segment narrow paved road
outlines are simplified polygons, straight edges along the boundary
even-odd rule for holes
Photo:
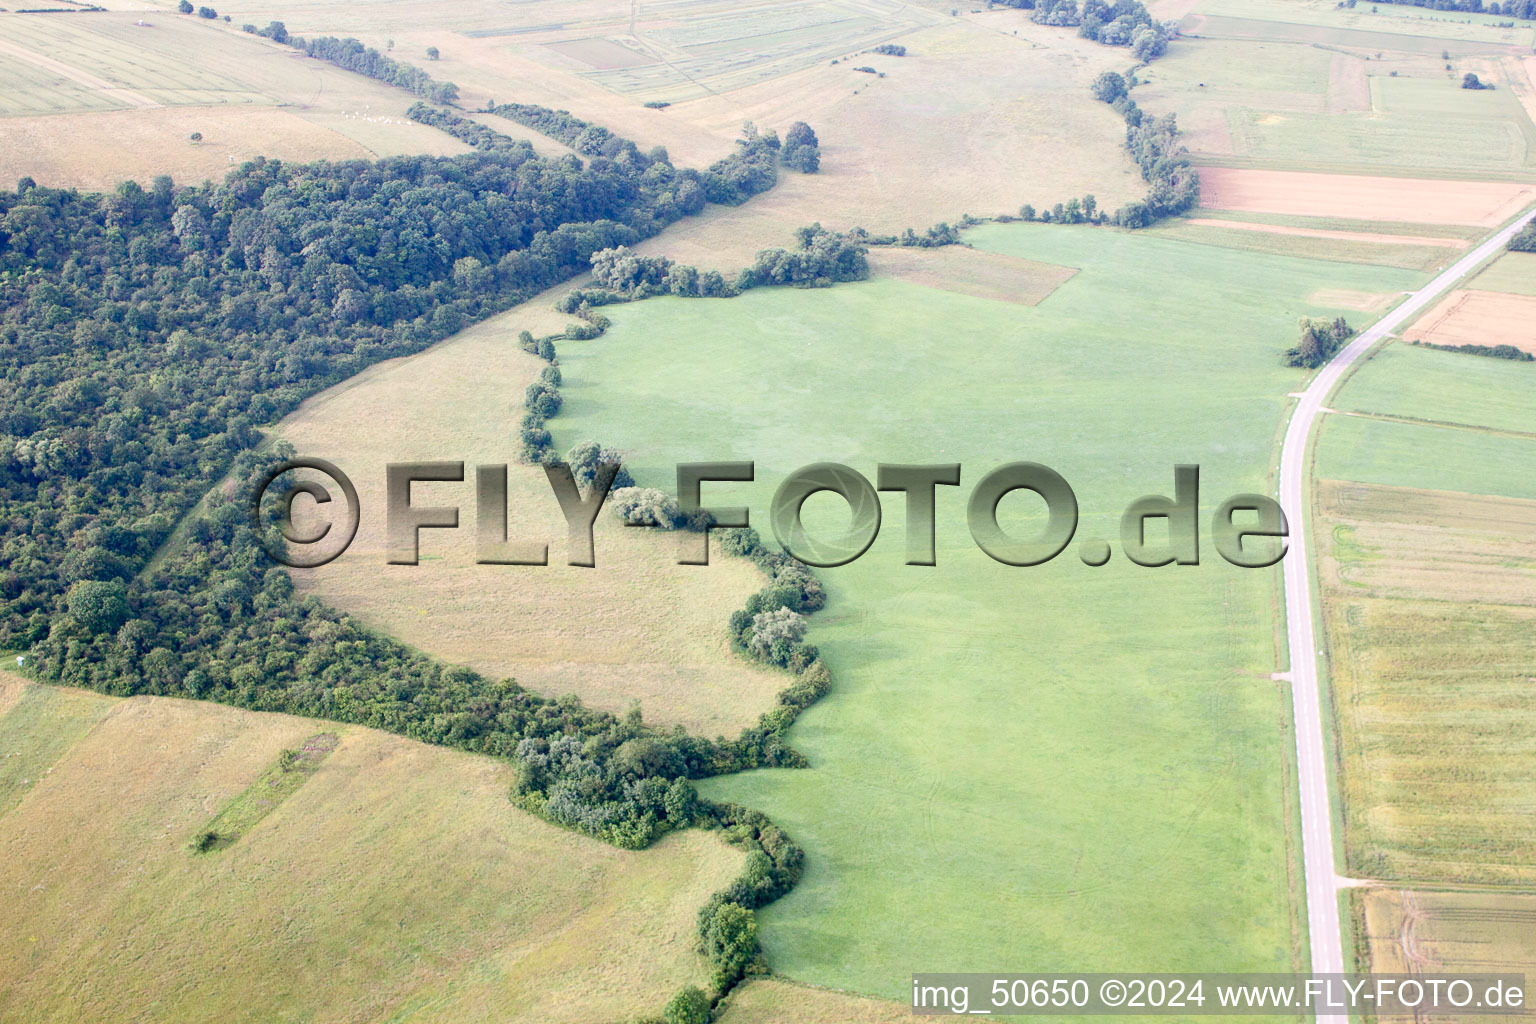
[[[1536,215],[1534,208],[1481,243],[1353,340],[1322,369],[1299,398],[1282,446],[1279,499],[1289,523],[1290,547],[1283,566],[1303,834],[1303,858],[1313,973],[1340,973],[1345,970],[1339,915],[1339,878],[1335,872],[1331,809],[1318,677],[1318,658],[1322,653],[1315,638],[1309,576],[1310,555],[1305,538],[1304,497],[1308,438],[1328,395],[1344,372],[1379,340],[1408,322],[1431,302],[1477,268],[1479,264],[1506,245],[1511,236]],[[1317,1014],[1318,1024],[1347,1024],[1348,1014]]]

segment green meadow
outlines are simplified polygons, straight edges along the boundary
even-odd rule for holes
[[[1409,424],[1360,416],[1334,415],[1324,418],[1317,442],[1315,476],[1320,478],[1531,499],[1536,499],[1536,439],[1490,433],[1483,430]],[[1348,388],[1341,394],[1348,399]]]
[[[815,984],[902,998],[913,970],[1141,969],[1290,970],[1305,948],[1287,810],[1288,711],[1275,681],[1273,576],[1220,562],[1203,531],[1201,565],[1150,569],[1130,565],[1119,550],[1118,513],[1139,495],[1172,492],[1175,463],[1200,464],[1202,531],[1214,506],[1231,493],[1263,489],[1287,399],[1304,378],[1279,364],[1300,315],[1337,315],[1303,300],[1322,286],[1384,292],[1413,286],[1418,276],[1401,270],[1271,256],[1104,230],[999,224],[967,234],[980,247],[1081,270],[1038,307],[988,301],[886,279],[816,291],[758,290],[732,300],[657,299],[607,310],[615,324],[600,340],[561,344],[565,407],[551,422],[560,448],[588,436],[622,448],[640,484],[672,489],[676,461],[754,459],[756,482],[705,484],[705,504],[748,506],[765,537],[773,487],[798,465],[842,461],[874,480],[876,463],[962,463],[962,486],[938,489],[936,568],[904,566],[905,514],[901,495],[886,495],[880,537],[858,562],[822,571],[831,598],[810,629],[835,675],[835,687],[789,734],[812,768],[762,771],[708,781],[705,793],[763,809],[807,848],[808,870],[798,888],[761,912],[762,942],[776,972]],[[1044,463],[1069,480],[1083,513],[1076,540],[1051,563],[1029,569],[1001,565],[975,548],[964,521],[968,491],[988,470],[1014,459]],[[1000,503],[1000,523],[1021,535],[1039,526],[1032,497],[1021,491]],[[805,504],[808,527],[833,532],[846,520],[839,500],[820,494]],[[1110,539],[1116,554],[1102,569],[1078,560],[1079,541]]]
[[[1431,349],[1398,342],[1379,350],[1345,385],[1333,405],[1344,410],[1483,427],[1536,434],[1536,364]]]

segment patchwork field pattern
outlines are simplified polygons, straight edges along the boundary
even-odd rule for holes
[[[1179,24],[1186,37],[1173,43],[1167,56],[1138,74],[1146,83],[1139,92],[1146,109],[1177,111],[1196,162],[1234,168],[1530,182],[1536,174],[1536,129],[1530,112],[1536,97],[1524,60],[1534,40],[1531,26],[1507,30],[1482,17],[1384,5],[1356,12],[1309,0],[1236,0],[1202,3]],[[1482,91],[1460,89],[1461,76],[1469,70],[1496,88]]]
[[[641,853],[622,851],[545,824],[510,807],[506,765],[362,729],[341,728],[341,744],[299,790],[228,849],[193,855],[187,845],[217,810],[257,778],[282,748],[299,746],[317,727],[309,720],[155,697],[118,700],[3,679],[0,693],[27,690],[0,720],[0,751],[47,768],[14,805],[0,802],[0,893],[7,925],[0,932],[0,1020],[149,1020],[168,1022],[391,1019],[589,1024],[661,1007],[678,986],[704,980],[704,964],[694,951],[696,909],[740,871],[741,855],[705,832],[680,833]],[[40,727],[83,715],[96,724],[70,734]]]
[[[1536,790],[1536,709],[1524,696],[1536,676],[1536,502],[1324,480],[1316,498],[1323,545],[1320,572],[1339,735],[1348,870],[1359,878],[1530,883],[1536,876],[1536,828],[1530,794]]]

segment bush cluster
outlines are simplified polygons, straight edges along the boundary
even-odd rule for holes
[[[1341,316],[1331,321],[1303,317],[1299,320],[1300,338],[1298,345],[1285,353],[1285,364],[1292,367],[1315,368],[1327,362],[1355,332]]]

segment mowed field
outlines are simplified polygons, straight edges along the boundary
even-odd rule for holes
[[[1324,286],[1383,293],[1409,286],[1415,275],[1394,270],[1258,256],[1116,232],[1017,226],[979,228],[967,235],[980,249],[1079,270],[1036,306],[1006,303],[890,280],[805,292],[760,290],[732,300],[653,300],[609,310],[616,324],[601,340],[563,346],[562,367],[578,398],[550,422],[560,444],[595,435],[625,448],[642,483],[667,487],[675,460],[755,459],[757,482],[707,488],[711,502],[749,505],[760,530],[775,483],[795,465],[840,460],[872,476],[876,462],[961,461],[964,487],[938,493],[938,567],[903,566],[901,503],[886,502],[886,528],[863,559],[823,573],[832,597],[810,632],[834,671],[835,687],[790,733],[814,767],[709,779],[706,791],[764,809],[807,847],[808,873],[793,893],[760,912],[765,949],[776,970],[795,980],[901,1000],[914,968],[983,969],[1000,962],[1068,962],[1088,970],[1117,964],[1289,970],[1305,949],[1287,824],[1289,716],[1276,682],[1270,579],[1220,563],[1150,572],[1116,558],[1099,570],[1083,566],[1074,547],[1046,567],[1007,568],[979,553],[964,528],[965,493],[987,470],[1014,458],[1044,462],[1074,485],[1084,517],[1078,536],[1117,538],[1118,512],[1137,495],[1168,491],[1176,461],[1201,462],[1206,499],[1262,487],[1286,396],[1302,379],[1278,363],[1299,314],[1334,313],[1305,300]],[[813,530],[841,520],[836,501],[806,504]],[[1029,504],[1014,497],[1001,510],[1011,529],[1027,529]]]
[[[1477,290],[1489,291],[1528,296],[1536,296],[1536,253],[1508,252],[1499,257],[1476,277],[1472,282]]]
[[[1356,914],[1372,972],[1396,974],[1467,973],[1536,973],[1536,896],[1462,892],[1373,889],[1353,893]],[[1437,1015],[1432,1019],[1465,1024],[1478,1021],[1496,1024],[1526,1019],[1526,1015]]]
[[[108,189],[131,177],[144,183],[157,174],[169,174],[182,183],[221,178],[233,165],[260,155],[289,160],[365,158],[404,153],[451,154],[468,148],[440,131],[408,121],[402,114],[414,97],[205,19],[138,9],[131,13],[105,12],[66,16],[0,13],[0,179],[9,186],[24,174],[45,185]],[[201,143],[189,141],[193,132],[201,133]]]
[[[1395,342],[1379,349],[1334,401],[1337,409],[1446,424],[1470,425],[1527,434],[1536,440],[1536,407],[1531,400],[1536,391],[1536,364],[1502,360],[1434,350]]]
[[[0,1021],[34,1023],[90,1020],[363,1022],[388,1019],[607,1022],[661,1006],[677,987],[704,978],[703,963],[693,950],[696,908],[738,872],[741,856],[705,832],[680,833],[641,853],[625,852],[547,825],[510,807],[506,766],[363,729],[339,727],[341,743],[304,785],[228,849],[196,856],[186,846],[205,824],[278,758],[318,730],[314,721],[163,698],[116,699],[28,684],[6,675],[0,684],[0,806]],[[29,766],[20,778],[9,766],[18,759]]]
[[[550,310],[547,295],[470,329],[420,355],[379,365],[307,402],[276,429],[303,454],[329,459],[350,475],[358,489],[363,514],[357,538],[344,556],[320,569],[293,571],[296,587],[426,652],[552,695],[575,694],[591,705],[621,714],[636,699],[649,722],[682,725],[702,735],[735,734],[770,708],[789,677],[751,665],[729,652],[728,616],[764,583],[761,574],[744,559],[715,558],[708,567],[679,566],[674,545],[658,543],[603,512],[596,527],[594,569],[567,565],[567,527],[542,469],[516,462],[523,390],[547,364],[517,348],[517,332],[551,333],[567,322]],[[460,507],[460,529],[422,531],[418,566],[388,565],[385,547],[385,465],[410,460],[465,461],[465,483],[416,484],[413,502]],[[475,471],[477,464],[508,465],[509,538],[549,544],[548,567],[477,565]],[[571,380],[562,388],[566,410],[579,410],[595,399],[585,381]],[[388,409],[387,427],[380,424],[380,409]]]

